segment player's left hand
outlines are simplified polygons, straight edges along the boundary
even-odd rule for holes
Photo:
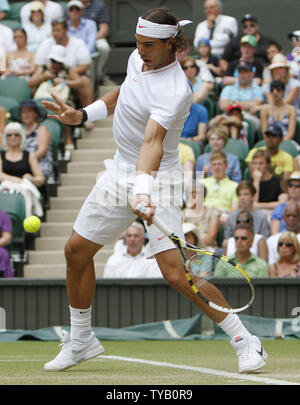
[[[146,194],[138,194],[133,197],[133,199],[132,204],[131,204],[133,212],[137,215],[141,217],[142,219],[147,221],[147,225],[150,226],[152,223],[152,219],[154,215],[155,211],[155,207],[152,202],[150,196]],[[147,209],[147,213],[142,213],[144,212],[139,211],[138,206],[140,204],[141,204]]]

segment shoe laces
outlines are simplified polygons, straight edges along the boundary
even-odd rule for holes
[[[62,330],[61,344],[60,342],[59,347],[62,347],[70,342],[70,336],[67,331]]]

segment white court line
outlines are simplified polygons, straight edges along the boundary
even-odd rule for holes
[[[254,376],[254,375],[234,373],[223,371],[206,368],[196,367],[183,365],[179,365],[170,363],[139,359],[135,358],[131,358],[116,356],[110,356],[102,355],[97,357],[100,359],[116,360],[123,361],[151,365],[161,367],[166,367],[186,370],[198,372],[204,374],[208,374],[227,378],[244,380],[245,381],[249,381],[268,384],[275,385],[300,385],[300,383],[270,378]]]

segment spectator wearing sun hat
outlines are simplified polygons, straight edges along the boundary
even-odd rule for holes
[[[256,59],[255,55],[257,47],[257,41],[254,35],[244,35],[240,41],[240,51],[241,55],[240,60],[247,61],[245,62],[251,63],[252,67],[253,75],[253,80],[260,86],[262,82],[263,70],[263,65]],[[238,79],[238,72],[237,67],[239,63],[239,59],[229,63],[227,70],[224,75],[223,82],[224,85],[230,85],[235,83]]]
[[[58,2],[47,0],[40,0],[41,4],[42,2],[44,6],[44,17],[45,17],[44,21],[47,23],[51,24],[52,21],[63,16],[63,9],[60,3]],[[20,11],[21,25],[24,26],[30,22],[31,9],[32,5],[32,1],[26,4],[22,7]]]
[[[51,24],[45,21],[45,8],[44,4],[40,1],[31,1],[30,14],[29,21],[23,27],[26,32],[27,36],[27,48],[31,51],[36,52],[40,44],[51,35]]]

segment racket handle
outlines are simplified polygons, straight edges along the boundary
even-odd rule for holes
[[[152,219],[153,224],[162,232],[166,235],[169,236],[173,234],[173,233],[166,224],[161,221],[157,216],[154,216]],[[139,211],[146,215],[150,212],[151,208],[150,207],[146,207],[140,203],[139,203],[136,208]]]

